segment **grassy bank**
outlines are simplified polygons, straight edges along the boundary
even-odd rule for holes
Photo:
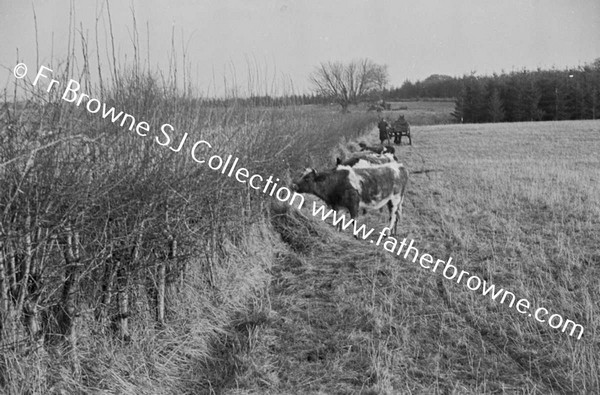
[[[235,156],[249,171],[286,180],[292,172],[323,156],[344,137],[355,137],[374,125],[374,115],[361,113],[344,115],[325,109],[307,112],[301,108],[266,109],[236,106],[212,107],[177,90],[151,74],[124,71],[117,76],[118,84],[105,84],[101,94],[91,96],[150,125],[146,138],[83,108],[32,88],[28,80],[20,80],[11,102],[5,94],[0,117],[0,208],[2,227],[0,231],[0,349],[0,386],[8,393],[92,392],[163,393],[195,392],[223,384],[231,374],[231,361],[221,361],[218,350],[228,349],[237,324],[260,309],[270,278],[268,274],[281,243],[269,220],[270,197],[192,160],[190,143],[204,139],[213,147],[203,155]],[[166,122],[173,126],[168,147],[159,145],[154,138],[166,139],[158,130]],[[179,152],[174,152],[185,137],[187,141]],[[60,86],[66,86],[66,71]]]

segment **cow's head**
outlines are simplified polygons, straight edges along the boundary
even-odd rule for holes
[[[389,145],[386,146],[385,145],[382,154],[389,153],[394,154],[395,152],[395,148]]]
[[[291,187],[294,192],[309,193],[313,191],[315,182],[315,178],[317,175],[317,171],[313,168],[307,168],[298,178],[293,181]]]

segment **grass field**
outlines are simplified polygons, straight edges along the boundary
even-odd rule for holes
[[[414,174],[409,185],[398,237],[414,238],[420,251],[444,259],[452,255],[455,265],[586,327],[581,341],[526,317],[510,308],[398,258],[378,247],[336,232],[328,224],[297,211],[191,160],[190,142],[207,138],[219,155],[233,154],[251,171],[286,181],[307,166],[329,167],[357,141],[377,143],[377,114],[357,105],[344,115],[334,106],[263,108],[238,106],[212,107],[164,88],[154,76],[125,75],[101,99],[150,123],[155,137],[159,125],[171,121],[175,129],[171,150],[58,98],[40,103],[26,85],[18,87],[31,95],[20,105],[5,100],[0,115],[0,183],[1,230],[0,248],[0,390],[9,393],[225,393],[428,393],[594,393],[600,391],[598,328],[600,209],[598,183],[600,131],[599,121],[519,124],[449,125],[452,102],[400,102],[406,109],[382,113],[391,118],[402,112],[412,125],[413,146],[398,146],[396,154],[410,171],[433,169],[432,173]],[[387,224],[387,214],[375,212],[359,218],[377,231]],[[173,153],[184,132],[190,134],[186,149]]]
[[[397,154],[410,170],[437,169],[442,171],[412,176],[399,235],[415,239],[420,250],[443,259],[452,256],[456,265],[586,327],[583,337],[578,340],[453,282],[367,243],[333,231],[330,226],[314,218],[314,235],[308,239],[310,247],[282,252],[273,268],[273,277],[261,316],[269,317],[247,327],[243,348],[236,353],[238,371],[224,393],[524,393],[597,393],[600,389],[600,350],[598,327],[600,288],[600,254],[597,243],[600,238],[600,121],[575,121],[571,122],[431,126],[413,127],[413,146],[397,147]],[[387,215],[375,212],[361,219],[378,230],[386,225]],[[375,130],[362,139],[377,142]]]
[[[404,114],[410,121],[412,126],[440,124],[446,124],[454,122],[451,115],[455,108],[455,103],[449,100],[429,101],[414,101],[390,102],[391,107],[391,111],[382,111],[382,115],[390,119],[396,119],[399,114]]]

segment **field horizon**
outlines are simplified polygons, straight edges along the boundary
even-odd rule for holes
[[[574,121],[480,124],[451,124],[452,102],[398,102],[403,108],[378,114],[359,104],[346,115],[331,106],[293,106],[281,108],[199,106],[188,98],[165,95],[151,79],[143,84],[133,77],[104,98],[108,103],[156,126],[172,121],[176,132],[169,148],[60,100],[40,105],[31,99],[21,108],[5,101],[3,119],[2,178],[9,187],[2,192],[3,224],[13,236],[3,239],[1,303],[5,305],[0,383],[8,393],[320,393],[390,394],[395,393],[592,393],[600,389],[597,332],[600,220],[599,186],[600,121]],[[355,240],[349,232],[339,233],[305,209],[299,211],[196,163],[185,150],[174,152],[182,133],[214,143],[214,154],[233,154],[253,172],[280,178],[286,186],[304,167],[330,168],[362,143],[378,144],[377,120],[380,116],[393,117],[403,113],[412,125],[413,144],[395,146],[398,159],[412,172],[397,237],[414,239],[419,250],[445,260],[451,256],[455,265],[585,327],[581,340],[520,314],[516,310],[419,267],[365,240]],[[387,213],[371,212],[357,220],[378,231],[387,225]],[[23,276],[35,278],[35,288],[24,287]],[[317,199],[306,195],[307,207]]]
[[[254,395],[537,394],[600,394],[600,60],[592,43],[596,5],[486,4],[403,5],[360,1],[356,6],[298,2],[183,2],[167,3],[56,0],[31,3],[0,1],[0,63],[5,81],[0,96],[0,394]],[[339,161],[380,143],[382,117],[394,126],[401,115],[410,123],[411,143],[393,144],[398,162],[371,169],[335,171]],[[353,220],[335,199],[357,199],[381,210],[359,211]],[[406,191],[394,235],[383,235],[392,220],[384,205],[398,203],[398,192]],[[330,206],[311,193],[311,176],[327,190]],[[367,157],[357,165],[391,160]],[[339,233],[333,224],[342,222],[347,228]],[[567,16],[566,28],[555,28]]]

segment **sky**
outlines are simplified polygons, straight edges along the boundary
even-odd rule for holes
[[[130,64],[133,57],[132,34],[134,13],[139,35],[141,58],[154,69],[168,70],[173,40],[180,74],[184,48],[189,71],[188,76],[204,95],[218,95],[235,85],[241,94],[248,91],[261,94],[304,93],[310,91],[308,76],[320,62],[369,58],[376,63],[388,65],[391,86],[399,86],[406,80],[421,80],[432,74],[459,76],[473,72],[483,74],[524,69],[577,67],[600,57],[600,0],[242,0],[131,0],[113,1],[109,2],[117,55],[121,62]],[[11,81],[18,50],[20,60],[35,70],[36,58],[36,37],[33,9],[37,18],[39,62],[48,65],[52,54],[59,60],[67,52],[70,0],[0,0],[0,86]],[[97,15],[101,62],[107,59],[108,24],[106,0],[73,0],[77,28],[87,36],[91,60],[96,58],[95,29]]]

